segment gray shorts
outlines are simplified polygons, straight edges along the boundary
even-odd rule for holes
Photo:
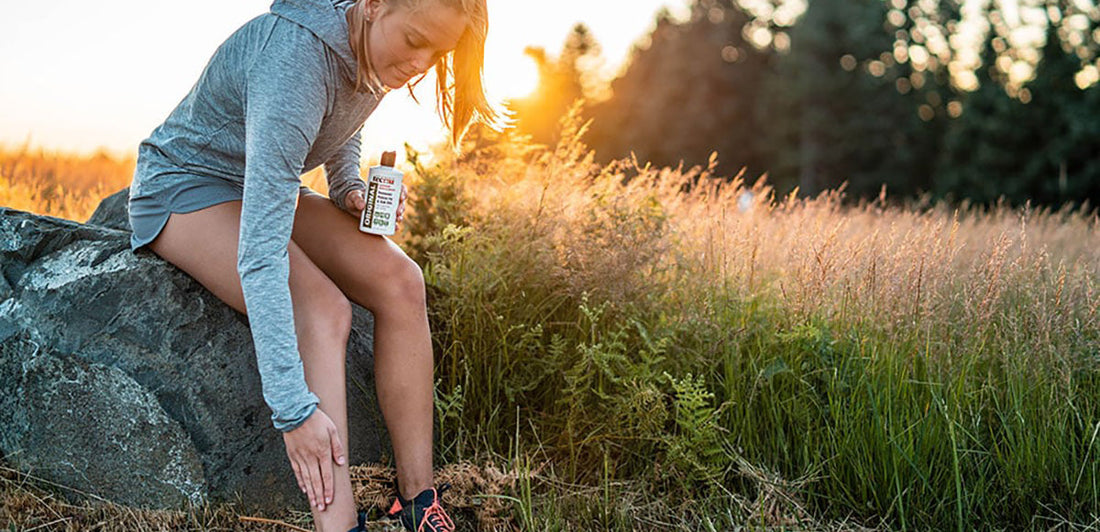
[[[163,229],[172,213],[187,213],[197,211],[218,204],[230,201],[241,201],[243,197],[243,188],[238,184],[218,178],[188,174],[180,174],[169,180],[175,184],[151,193],[132,194],[129,200],[129,217],[132,230],[131,249],[135,251],[153,241]],[[302,184],[299,193],[318,194]]]

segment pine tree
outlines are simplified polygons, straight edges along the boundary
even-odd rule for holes
[[[528,47],[524,52],[537,64],[540,81],[537,90],[529,97],[513,99],[507,102],[508,107],[515,113],[518,133],[530,135],[533,142],[549,145],[557,142],[559,122],[574,102],[585,96],[585,86],[591,84],[590,78],[595,74],[580,65],[585,57],[598,56],[600,47],[590,30],[584,24],[576,24],[567,37],[560,55],[556,58],[550,57],[541,47]]]
[[[1083,90],[1076,85],[1075,76],[1081,69],[1081,58],[1067,49],[1059,33],[1059,17],[1049,19],[1044,47],[1033,78],[1022,87],[1019,98],[1012,98],[1004,88],[1007,76],[996,68],[995,34],[991,32],[982,51],[983,66],[977,71],[980,87],[965,99],[962,116],[953,123],[947,132],[935,189],[942,195],[987,203],[1003,198],[1017,205],[1030,201],[1034,204],[1059,205],[1063,203],[1100,200],[1100,129],[1096,119],[1100,114],[1098,86]],[[1063,2],[1051,6],[1058,13],[1066,13],[1070,8]]]
[[[945,136],[944,147],[935,181],[936,191],[943,196],[960,199],[967,198],[979,203],[990,203],[1003,194],[1011,198],[1020,196],[1016,174],[1022,158],[1027,157],[1027,131],[1019,126],[1017,117],[1022,114],[1022,105],[1007,94],[1004,87],[1007,75],[996,66],[995,34],[991,33],[985,41],[981,54],[981,64],[976,73],[979,87],[963,99],[961,116],[952,123]]]
[[[636,49],[628,70],[612,84],[612,99],[594,106],[590,114],[594,121],[587,140],[602,160],[625,157],[634,153],[640,161],[669,166],[707,164],[712,152],[719,152],[719,174],[733,175],[745,166],[750,176],[764,171],[760,145],[760,129],[755,111],[768,67],[774,55],[770,50],[759,50],[745,40],[742,31],[749,17],[728,0],[699,0],[694,3],[691,18],[683,23],[674,22],[665,14],[659,17],[648,47]]]

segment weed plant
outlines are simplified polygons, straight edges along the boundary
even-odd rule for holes
[[[30,212],[81,221],[87,220],[103,198],[116,191],[127,186],[132,178],[135,162],[134,157],[122,157],[101,151],[88,156],[77,156],[47,151],[41,148],[31,149],[29,144],[17,148],[0,146],[0,205]]]
[[[715,175],[713,167],[653,168],[628,159],[600,166],[580,140],[585,129],[572,115],[555,147],[536,146],[515,135],[476,144],[461,157],[445,156],[430,166],[410,150],[410,206],[398,240],[425,269],[437,359],[438,462],[498,464],[515,479],[514,491],[490,496],[512,505],[511,523],[530,530],[729,530],[733,529],[1082,530],[1100,528],[1100,295],[1100,220],[1088,205],[1058,209],[933,203],[926,199],[853,201],[839,188],[811,198],[776,194],[765,180]],[[128,184],[133,161],[54,157],[22,151],[0,151],[0,205],[80,220],[87,219],[100,198]],[[314,188],[325,189],[321,173],[305,177]]]
[[[628,160],[600,166],[580,140],[584,127],[570,118],[556,148],[537,147],[515,136],[430,168],[417,164],[405,237],[434,294],[431,309],[438,356],[437,402],[442,461],[505,457],[519,467],[538,468],[543,494],[518,506],[537,528],[551,528],[540,514],[599,529],[728,529],[737,525],[873,527],[905,530],[1038,529],[1100,527],[1100,331],[1097,317],[1100,238],[1096,213],[1086,205],[1055,210],[932,203],[847,200],[842,187],[812,198],[777,196],[762,177],[751,184],[703,168],[653,168]]]
[[[87,220],[105,197],[129,186],[135,169],[136,158],[133,154],[121,155],[101,150],[88,155],[80,155],[51,151],[25,144],[18,147],[0,145],[0,205],[19,210],[83,222]],[[327,193],[323,170],[318,169],[302,176],[302,182],[322,193]]]

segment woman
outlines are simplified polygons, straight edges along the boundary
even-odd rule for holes
[[[432,481],[432,353],[421,270],[389,239],[358,232],[357,219],[365,204],[359,170],[361,126],[389,89],[400,88],[435,66],[441,117],[450,128],[455,145],[473,119],[494,123],[498,115],[486,100],[480,79],[488,17],[484,0],[276,0],[270,11],[241,27],[217,50],[190,93],[141,146],[131,192],[132,249],[146,247],[192,276],[227,304],[248,315],[263,389],[275,428],[281,431],[298,485],[308,496],[318,531],[362,530],[363,513],[357,519],[345,453],[348,441],[345,384],[345,348],[350,330],[351,300],[372,311],[375,318],[375,376],[379,402],[393,444],[399,488],[391,513],[409,530],[453,530]],[[300,186],[299,175],[323,164],[328,177],[329,199]]]

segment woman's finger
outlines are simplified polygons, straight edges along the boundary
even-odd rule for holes
[[[363,193],[359,190],[353,190],[348,192],[345,198],[345,204],[348,210],[355,211],[362,211],[365,207],[365,202]]]
[[[335,462],[339,465],[344,465],[346,460],[344,453],[343,445],[338,433],[334,428],[330,428],[330,440],[332,444],[332,456]]]
[[[306,488],[304,483],[302,479],[300,468],[298,464],[295,460],[291,460],[291,465],[297,482],[300,489],[303,493],[306,493]]]
[[[403,213],[406,202],[408,194],[407,191],[407,187],[402,183],[402,190],[399,198],[398,209],[398,213]]]
[[[311,506],[316,507],[318,502],[316,484],[312,473],[316,470],[315,466],[311,467],[307,460],[302,460],[300,466],[303,473],[303,479],[306,485],[308,498]]]
[[[398,224],[403,220],[403,214],[405,210],[407,195],[407,189],[403,183],[402,185],[402,192],[399,203],[396,216]]]
[[[316,455],[311,455],[308,459],[309,467],[311,471],[312,479],[312,488],[315,494],[316,507],[322,511],[325,509],[325,502],[327,497],[324,461],[322,461],[320,456]],[[332,482],[330,477],[327,482]],[[331,477],[331,470],[328,475]]]
[[[328,448],[324,454],[329,456],[318,456],[318,465],[320,470],[320,474],[322,482],[323,503],[320,509],[324,510],[325,505],[331,504],[334,495],[333,466],[332,457]]]

